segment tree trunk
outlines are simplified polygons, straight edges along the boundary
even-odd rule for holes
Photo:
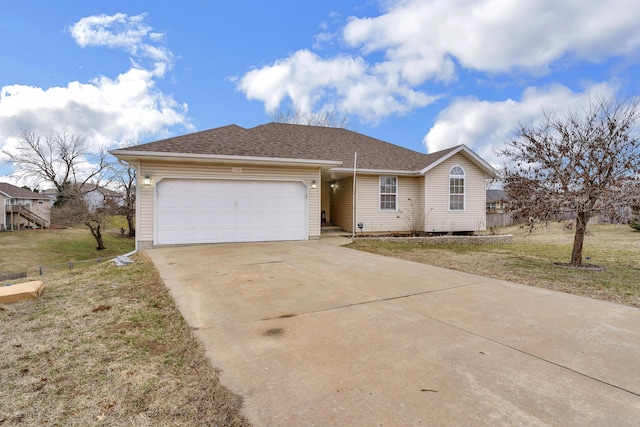
[[[128,233],[129,237],[135,237],[134,218],[133,216],[128,214],[126,217],[128,225]]]
[[[590,217],[588,212],[578,212],[576,218],[576,230],[575,234],[571,260],[570,264],[571,266],[580,267],[582,264],[582,254],[584,238],[587,230],[587,224]]]
[[[90,229],[90,230],[98,245],[96,249],[99,250],[103,250],[107,248],[104,246],[103,239],[101,233],[101,225],[99,222],[95,227],[90,223],[92,222],[85,222],[85,226],[86,224]]]

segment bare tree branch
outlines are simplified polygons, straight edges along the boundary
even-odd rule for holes
[[[596,96],[582,114],[571,110],[560,113],[545,113],[540,123],[519,126],[500,154],[508,159],[509,163],[503,170],[505,189],[516,209],[526,216],[544,219],[556,213],[569,212],[576,215],[576,231],[570,265],[578,266],[582,265],[582,247],[589,219],[598,213],[606,212],[612,215],[619,214],[621,206],[629,206],[638,195],[640,171],[640,140],[634,127],[640,116],[640,100],[636,98],[621,100]]]
[[[81,186],[92,180],[97,181],[107,164],[107,151],[101,148],[98,153],[91,153],[84,137],[65,133],[51,133],[44,137],[44,142],[40,135],[34,131],[24,130],[20,134],[20,140],[15,151],[3,151],[9,162],[13,164],[16,171],[15,175],[20,178],[30,178],[38,184],[47,183],[55,187],[58,193],[58,200],[62,203],[72,195],[68,189],[77,185]]]
[[[111,182],[123,196],[123,200],[122,204],[116,207],[116,213],[124,215],[127,221],[128,227],[128,233],[129,237],[135,237],[135,216],[136,194],[136,181],[137,183],[136,169],[132,166],[125,166],[118,164],[113,164],[108,167]]]
[[[349,125],[348,114],[339,115],[335,109],[328,111],[313,113],[304,113],[298,109],[294,110],[290,109],[286,111],[276,109],[268,111],[272,121],[279,123],[298,124],[313,126],[340,128],[348,128]]]
[[[81,223],[86,225],[90,230],[98,245],[99,250],[104,249],[101,231],[103,216],[102,212],[91,212],[82,192],[86,184],[92,181],[99,183],[103,180],[103,173],[107,165],[107,150],[101,149],[96,153],[91,153],[84,137],[62,133],[50,133],[43,140],[40,135],[33,131],[23,130],[20,134],[20,139],[16,151],[3,151],[16,170],[15,175],[21,178],[30,178],[38,184],[48,183],[56,188],[57,198],[51,218],[61,223],[74,225]]]
[[[81,187],[77,185],[66,188],[68,199],[64,204],[52,208],[51,216],[52,222],[63,225],[72,226],[79,224],[86,225],[89,229],[97,244],[96,250],[101,250],[105,249],[102,233],[102,227],[105,217],[105,209],[91,210],[87,202],[83,196]]]

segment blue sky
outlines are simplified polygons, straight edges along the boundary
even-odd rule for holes
[[[83,135],[93,147],[114,148],[231,124],[251,127],[271,121],[268,109],[295,109],[310,113],[332,110],[349,117],[349,129],[425,153],[464,143],[496,166],[501,162],[493,153],[503,145],[506,134],[519,122],[536,121],[544,110],[583,109],[594,95],[638,96],[640,86],[640,10],[634,0],[585,1],[581,0],[350,0],[314,2],[275,1],[193,1],[171,2],[145,1],[0,1],[0,150],[13,151],[21,129],[29,129],[44,135],[55,131]],[[11,165],[0,165],[0,180],[18,183]]]

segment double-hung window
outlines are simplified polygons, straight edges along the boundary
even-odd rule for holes
[[[397,210],[397,177],[383,176],[379,176],[379,198],[380,202],[379,204],[380,210]]]
[[[465,210],[465,171],[459,166],[455,166],[450,169],[449,176],[449,210]]]

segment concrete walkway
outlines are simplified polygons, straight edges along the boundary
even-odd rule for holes
[[[594,300],[365,253],[338,246],[347,240],[337,237],[318,241],[212,245],[157,248],[148,251],[187,322],[204,344],[212,364],[221,369],[221,383],[245,398],[244,413],[257,426],[387,426],[518,425],[607,426],[640,425],[640,310]]]

